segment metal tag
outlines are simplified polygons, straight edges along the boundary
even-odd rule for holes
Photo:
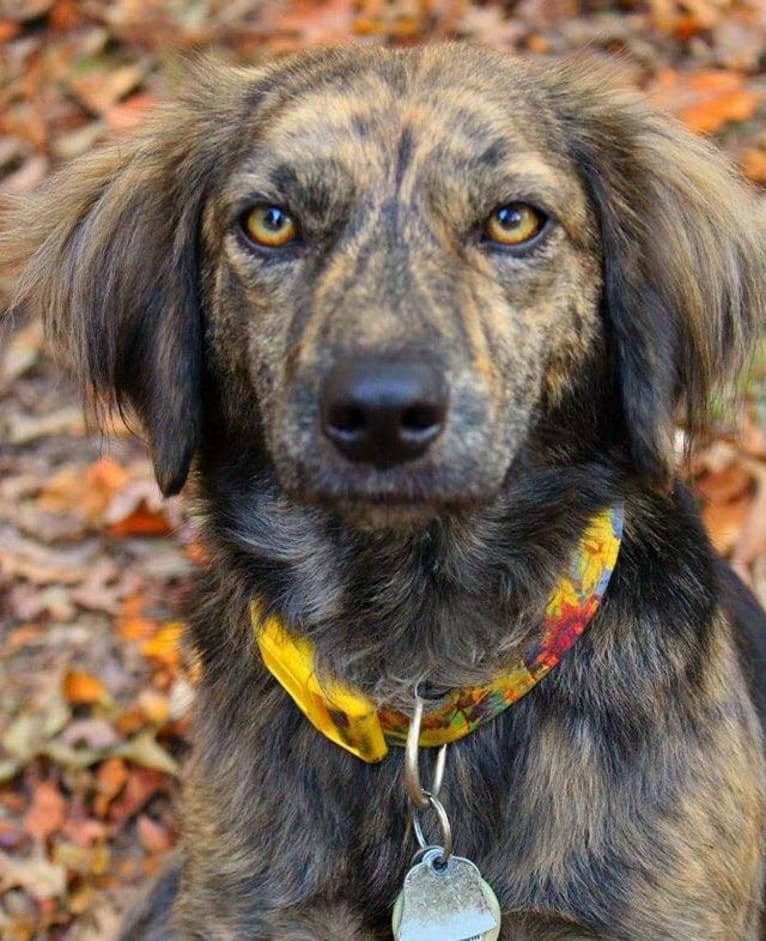
[[[498,902],[490,887],[482,878],[477,867],[465,858],[450,856],[445,866],[439,864],[443,857],[443,849],[434,846],[423,853],[422,860],[413,866],[408,873],[394,907],[392,925],[395,941],[496,941],[500,931],[500,911]]]

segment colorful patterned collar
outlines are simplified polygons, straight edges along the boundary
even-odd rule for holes
[[[428,701],[419,742],[423,746],[436,746],[461,739],[520,699],[560,662],[581,635],[596,612],[616,564],[622,535],[623,507],[621,503],[593,516],[548,602],[537,639],[508,663],[502,675],[482,686],[455,688],[439,699]],[[378,706],[365,695],[343,686],[320,686],[313,668],[314,648],[308,640],[291,636],[277,616],[261,619],[258,601],[251,602],[251,617],[263,662],[314,726],[329,739],[368,763],[378,762],[386,756],[389,744],[403,746],[409,725],[408,714]]]

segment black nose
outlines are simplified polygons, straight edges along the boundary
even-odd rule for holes
[[[381,469],[415,459],[422,455],[442,431],[447,411],[447,388],[440,371],[433,365],[415,361],[367,359],[343,362],[333,368],[324,382],[321,395],[321,420],[324,433],[349,460],[371,464]]]

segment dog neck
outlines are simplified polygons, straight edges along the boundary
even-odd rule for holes
[[[502,673],[483,685],[449,690],[445,695],[432,698],[418,739],[422,746],[438,746],[457,741],[500,714],[529,691],[560,662],[582,634],[597,611],[617,561],[623,527],[623,504],[619,503],[596,514],[587,525],[546,606],[535,642],[507,663]],[[322,679],[316,671],[313,645],[307,638],[295,638],[277,614],[266,615],[259,601],[253,600],[250,607],[254,630],[264,664],[318,731],[341,747],[365,761],[374,763],[386,757],[389,743],[403,746],[408,739],[409,715],[382,704],[381,708],[365,695]]]
[[[413,685],[422,677],[441,688],[481,685],[497,674],[515,653],[526,648],[535,638],[547,600],[591,516],[621,499],[629,484],[618,466],[587,464],[545,468],[526,461],[514,467],[503,490],[491,504],[471,511],[442,511],[427,524],[407,531],[361,531],[329,508],[303,506],[283,492],[267,468],[255,476],[248,465],[225,466],[220,463],[203,468],[201,498],[204,542],[220,561],[226,583],[220,587],[246,613],[249,598],[259,597],[268,611],[277,612],[294,636],[308,638],[314,646],[316,671],[394,708],[410,708]],[[249,618],[240,628],[240,643],[253,646]]]

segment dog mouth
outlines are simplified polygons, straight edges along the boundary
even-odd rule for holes
[[[448,380],[430,361],[401,357],[393,359],[342,360],[316,383],[299,383],[276,421],[277,435],[271,449],[281,486],[305,505],[323,506],[347,518],[393,522],[428,519],[442,513],[468,511],[496,498],[515,445],[496,421],[490,399],[471,374]]]
[[[483,487],[479,490],[446,488],[434,473],[411,473],[405,481],[401,472],[378,472],[374,480],[358,481],[343,475],[324,475],[320,483],[315,480],[293,491],[293,496],[305,505],[323,507],[352,525],[368,529],[401,529],[424,524],[441,515],[468,513],[490,502],[496,497],[498,487]]]
[[[402,530],[420,528],[427,525],[437,518],[446,514],[457,515],[468,513],[487,502],[462,495],[447,499],[443,497],[413,497],[405,493],[384,493],[372,491],[363,494],[357,493],[337,497],[315,494],[310,495],[305,501],[329,510],[353,528],[365,530]]]

